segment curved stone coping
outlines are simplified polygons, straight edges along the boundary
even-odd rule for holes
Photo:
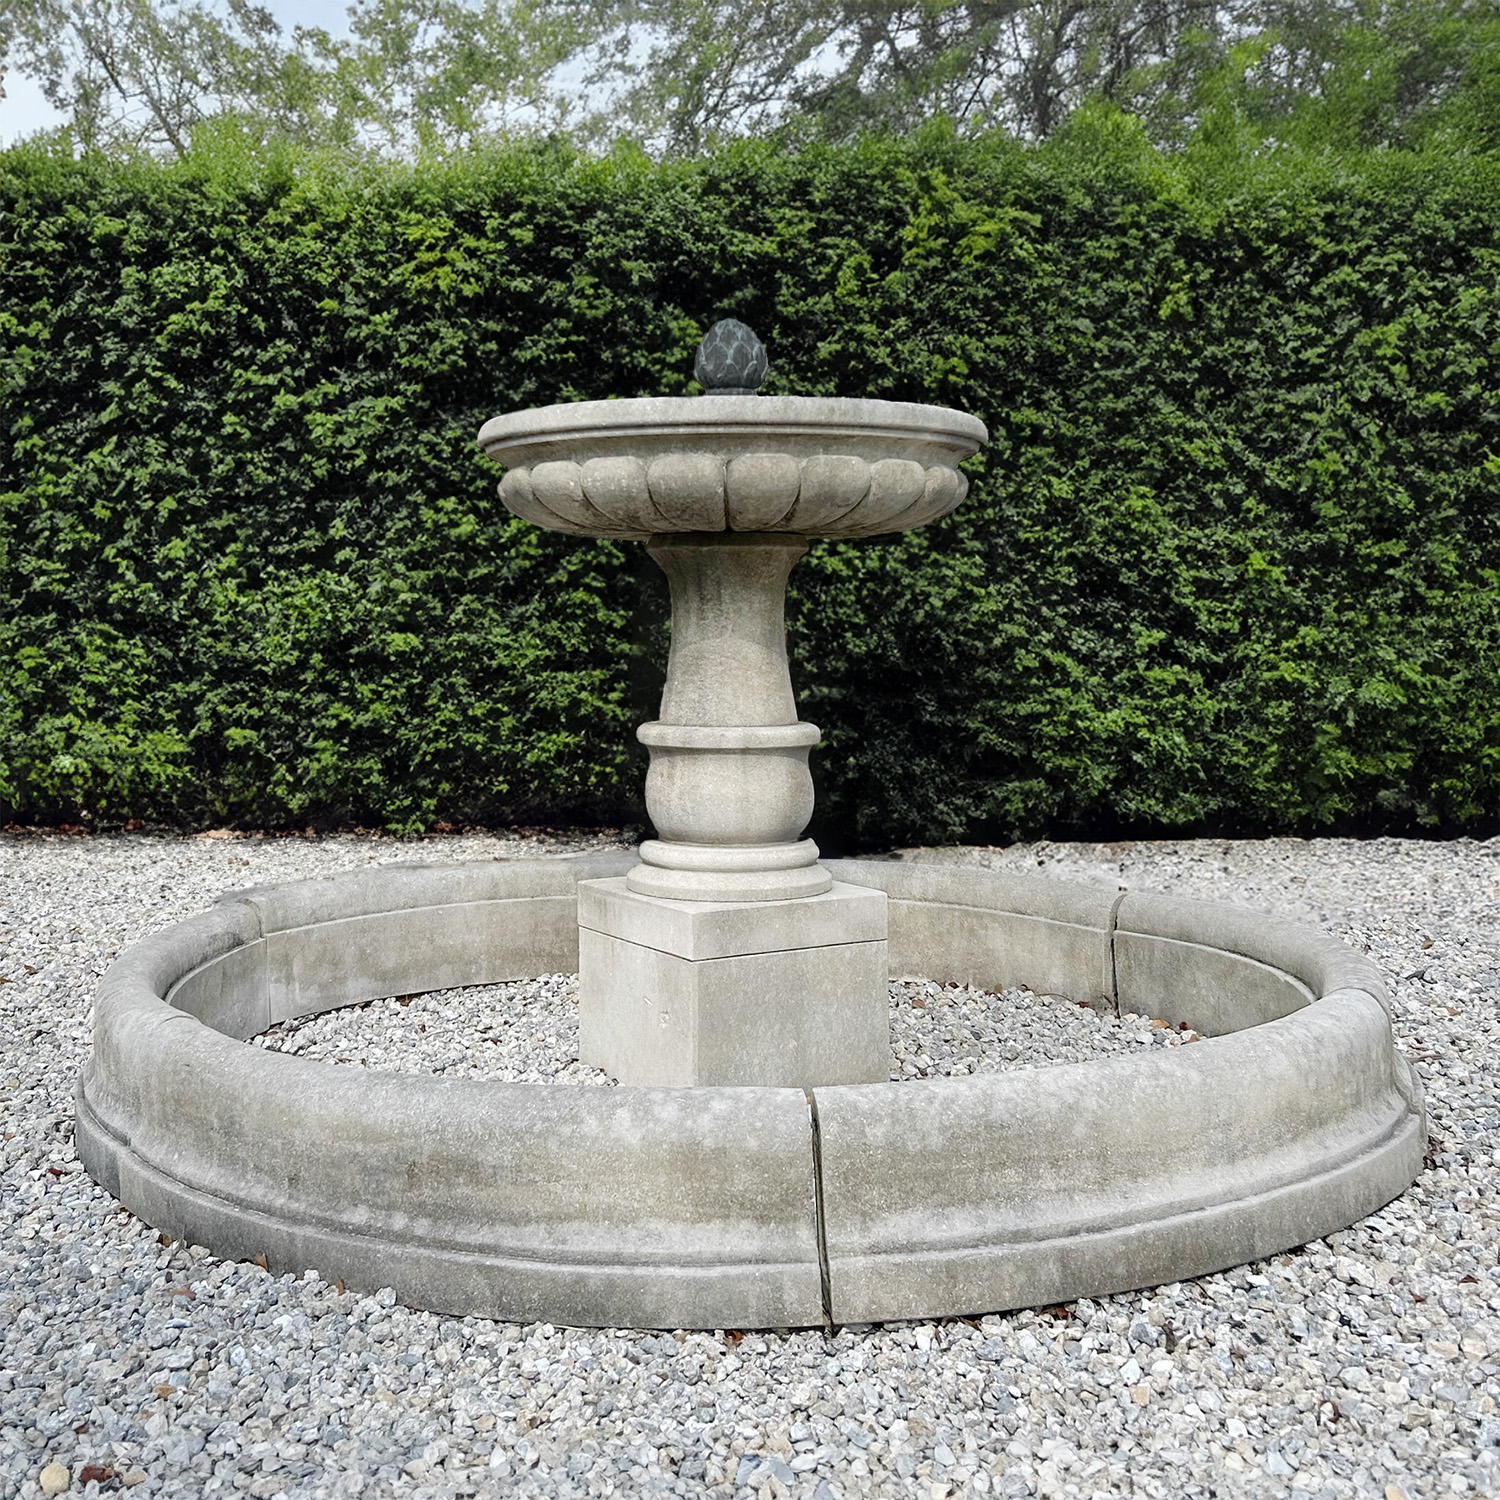
[[[89,1172],[151,1224],[232,1257],[265,1256],[274,1271],[313,1268],[361,1289],[391,1284],[405,1301],[439,1310],[590,1325],[769,1326],[952,1314],[1047,1302],[1178,1279],[1284,1249],[1348,1224],[1398,1194],[1420,1169],[1425,1130],[1419,1089],[1393,1044],[1378,972],[1329,936],[1241,910],[965,868],[829,860],[835,878],[888,891],[893,969],[992,986],[1012,983],[1166,1017],[1212,1014],[1224,1036],[1140,1056],[958,1079],[802,1090],[549,1087],[386,1074],[313,1063],[237,1043],[277,1020],[383,995],[571,970],[577,964],[576,881],[625,873],[636,856],[624,854],[382,870],[227,895],[218,906],[135,945],[104,976],[96,1003],[94,1047],[80,1087],[77,1140]]]
[[[1426,1131],[1419,1086],[1391,1039],[1386,989],[1376,966],[1330,935],[1244,909],[972,869],[891,862],[827,861],[836,879],[878,886],[889,894],[892,967],[923,974],[941,951],[952,954],[947,975],[993,989],[1022,983],[1099,1006],[1180,1021],[1214,1040],[1133,1057],[963,1079],[817,1091],[828,1260],[836,1320],[871,1320],[1065,1300],[1086,1290],[1115,1291],[1201,1274],[1305,1242],[1372,1211],[1405,1188],[1420,1170]]]
[[[100,983],[94,1040],[79,1099],[78,1143],[89,1170],[147,1222],[228,1256],[265,1255],[276,1270],[315,1266],[358,1287],[387,1285],[415,1305],[584,1324],[807,1324],[821,1320],[807,1101],[801,1091],[557,1088],[387,1074],[315,1064],[234,1042],[277,1019],[436,984],[481,983],[576,967],[576,881],[624,873],[633,854],[382,871],[249,893],[155,935],[124,954]]]
[[[1214,1037],[1285,1016],[1316,998],[1344,988],[1364,990],[1389,1011],[1390,996],[1377,967],[1341,941],[1311,928],[1239,907],[958,866],[892,861],[823,861],[835,879],[885,889],[891,904],[891,961],[894,973],[919,973],[941,953],[946,977],[993,990],[1020,985],[1124,1012],[1147,1013]]]

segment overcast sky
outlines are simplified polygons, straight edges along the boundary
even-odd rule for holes
[[[5,98],[0,100],[0,147],[10,145],[34,131],[58,124],[62,118],[48,103],[35,83],[20,76],[12,69],[4,79]],[[346,0],[259,0],[289,32],[294,25],[320,27],[335,35],[347,31]]]

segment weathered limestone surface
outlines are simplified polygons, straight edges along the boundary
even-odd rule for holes
[[[660,717],[637,731],[652,756],[646,780],[646,805],[659,837],[641,845],[641,864],[627,876],[631,891],[644,896],[719,902],[786,901],[827,892],[832,880],[817,864],[817,845],[799,837],[813,813],[814,795],[807,754],[820,738],[817,726],[798,722],[785,647],[784,600],[788,572],[807,547],[803,538],[768,534],[705,533],[654,537],[647,548],[669,577],[672,602],[672,638]]]

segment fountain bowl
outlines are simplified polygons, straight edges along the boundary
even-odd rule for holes
[[[504,414],[484,424],[477,439],[485,454],[507,468],[500,495],[513,514],[540,526],[576,535],[640,539],[665,533],[782,532],[811,537],[858,537],[911,529],[939,519],[967,495],[967,479],[955,466],[988,441],[980,419],[948,408],[892,401],[784,396],[735,395],[588,401]]]

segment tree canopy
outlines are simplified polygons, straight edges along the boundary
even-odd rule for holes
[[[244,0],[9,0],[0,18],[0,65],[36,80],[69,120],[67,131],[78,148],[186,153],[195,132],[225,120],[255,140],[281,139],[394,155],[465,148],[494,135],[567,133],[585,143],[630,137],[659,153],[692,154],[720,137],[777,128],[795,138],[849,139],[870,128],[901,133],[938,114],[969,135],[997,128],[1027,141],[1054,135],[1081,109],[1111,107],[1138,117],[1155,144],[1171,147],[1202,133],[1258,149],[1287,145],[1351,149],[1427,147],[1487,152],[1500,144],[1500,0],[1023,0],[770,0],[748,7],[739,0],[353,0],[348,36],[299,25],[286,32],[267,9]]]

